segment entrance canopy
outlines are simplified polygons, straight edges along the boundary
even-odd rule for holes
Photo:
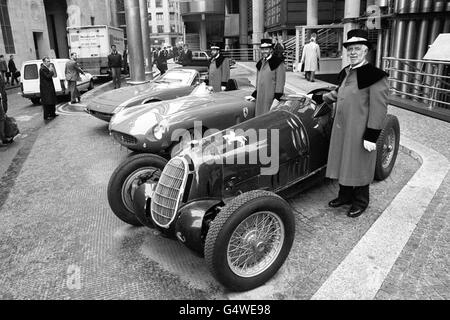
[[[450,62],[450,33],[443,33],[438,36],[434,42],[430,47],[428,51],[425,55],[423,59],[425,60],[429,60],[442,61]]]

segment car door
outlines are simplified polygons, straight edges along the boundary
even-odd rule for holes
[[[38,93],[40,92],[39,81],[39,65],[36,63],[28,63],[23,65],[21,73],[22,73],[23,77],[22,76],[23,90],[24,94],[33,94]]]

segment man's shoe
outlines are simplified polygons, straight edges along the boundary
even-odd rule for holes
[[[339,198],[337,198],[329,202],[329,206],[333,208],[337,208],[342,206],[344,205],[351,204],[352,201],[351,200],[347,200]]]
[[[347,216],[353,218],[359,217],[366,209],[367,208],[362,208],[354,207],[352,206],[349,211],[348,210]]]

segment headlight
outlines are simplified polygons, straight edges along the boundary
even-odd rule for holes
[[[161,122],[154,127],[153,132],[154,137],[158,140],[161,140],[163,136],[168,130],[168,121],[166,120],[162,120]]]

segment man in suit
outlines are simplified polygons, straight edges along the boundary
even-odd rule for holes
[[[77,61],[77,54],[73,52],[72,54],[71,52],[71,60],[66,63],[65,70],[65,75],[67,82],[68,80],[68,85],[71,97],[71,103],[73,104],[77,102],[77,99],[79,103],[80,101],[80,94],[77,87],[77,81],[81,81],[80,73],[84,75],[84,72],[80,67]]]
[[[189,48],[188,44],[184,44],[183,48],[184,48],[182,52],[181,51],[180,56],[178,60],[181,65],[186,66],[191,65],[192,63],[192,52]]]

